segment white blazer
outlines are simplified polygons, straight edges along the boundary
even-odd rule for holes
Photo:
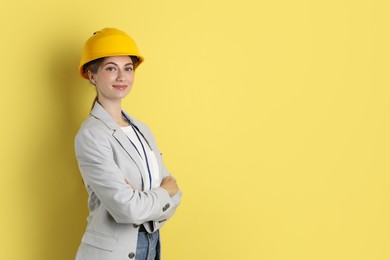
[[[135,259],[139,226],[144,223],[149,222],[145,227],[149,233],[158,230],[174,213],[181,200],[181,191],[171,198],[167,191],[160,187],[149,190],[144,190],[144,183],[148,179],[137,152],[126,135],[99,103],[96,102],[90,115],[82,125],[75,139],[75,148],[76,156],[85,185],[89,195],[88,202],[89,211],[88,224],[77,253],[76,260],[124,260]],[[163,163],[160,152],[152,134],[147,126],[126,114],[130,121],[141,133],[156,156],[159,168],[160,180],[170,175]],[[134,191],[126,182],[125,178],[135,187]]]

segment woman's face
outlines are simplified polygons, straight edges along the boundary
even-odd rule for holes
[[[132,59],[128,56],[113,56],[111,57],[107,57],[105,58],[95,74],[94,74],[89,71],[89,79],[96,87],[98,94],[99,101],[107,101],[112,102],[119,101],[128,95],[132,87],[134,79],[134,65]]]

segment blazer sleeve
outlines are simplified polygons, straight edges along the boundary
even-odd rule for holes
[[[166,222],[168,220],[173,216],[176,211],[177,208],[181,202],[182,192],[180,189],[179,190],[175,195],[171,197],[172,202],[171,206],[162,216],[158,218],[153,220],[153,230],[151,231],[155,231],[161,228]],[[168,177],[166,176],[171,176],[173,175],[169,173],[164,164],[163,163],[162,169],[163,167],[163,178]]]
[[[172,198],[173,201],[177,201],[177,203],[173,204],[169,211],[168,211],[159,218],[153,220],[153,230],[151,231],[155,231],[161,228],[166,222],[168,220],[173,216],[176,211],[176,210],[180,203],[180,201],[182,194],[181,190],[179,190]]]
[[[175,202],[171,198],[166,190],[162,188],[157,188],[152,190],[146,191],[133,190],[130,186],[126,184],[123,176],[113,157],[113,151],[108,137],[108,133],[101,129],[94,127],[82,128],[75,138],[75,146],[76,156],[82,176],[86,184],[90,187],[107,210],[118,223],[129,223],[140,224],[162,218]]]

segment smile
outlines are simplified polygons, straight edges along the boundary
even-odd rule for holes
[[[115,89],[122,90],[126,89],[127,87],[127,85],[112,85]]]

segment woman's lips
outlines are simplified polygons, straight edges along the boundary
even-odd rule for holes
[[[123,90],[127,88],[127,85],[112,85],[113,87],[119,90]]]

